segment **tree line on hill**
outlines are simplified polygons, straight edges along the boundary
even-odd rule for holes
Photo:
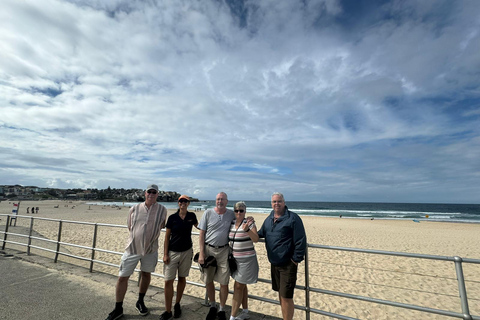
[[[108,187],[107,189],[102,189],[90,188],[86,189],[76,188],[71,189],[49,188],[42,188],[34,186],[8,185],[0,185],[0,198],[5,199],[32,200],[63,199],[61,200],[86,200],[119,201],[144,201],[144,190],[136,188],[128,189],[120,188],[120,189]],[[174,191],[159,191],[158,201],[163,202],[176,202],[181,194]],[[191,201],[199,201],[195,198],[191,198]]]

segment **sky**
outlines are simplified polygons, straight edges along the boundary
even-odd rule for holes
[[[269,200],[272,192],[283,192],[287,201],[480,203],[480,1],[406,1],[264,0],[260,1],[206,0],[133,1],[129,0],[2,0],[0,4],[0,183],[53,188],[143,188],[154,182],[164,191],[174,191],[204,200],[212,199],[222,190],[235,200]]]

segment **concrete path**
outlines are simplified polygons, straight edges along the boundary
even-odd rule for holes
[[[88,269],[62,262],[54,263],[52,259],[35,255],[28,255],[24,252],[10,249],[0,250],[0,319],[10,320],[17,319],[27,320],[84,319],[105,319],[114,306],[114,293],[116,280],[115,276],[98,272],[89,273]],[[146,316],[139,316],[134,306],[138,292],[135,281],[131,281],[124,305],[124,319],[157,319],[164,310],[163,289],[152,286],[147,293],[145,301],[151,312]],[[195,320],[205,319],[208,309],[202,305],[203,299],[185,295],[182,299],[182,319]],[[267,319],[272,320],[279,319],[252,312],[251,320]],[[229,306],[226,314],[230,314]]]

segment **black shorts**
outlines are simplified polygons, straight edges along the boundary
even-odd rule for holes
[[[294,289],[296,284],[297,276],[297,265],[291,261],[287,265],[283,266],[271,266],[272,290],[279,292],[280,296],[284,298],[292,299],[294,294]]]

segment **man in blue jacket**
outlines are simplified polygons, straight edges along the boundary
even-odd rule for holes
[[[286,206],[283,194],[277,192],[272,195],[271,200],[273,210],[264,222],[261,228],[258,232],[259,238],[265,238],[265,242],[268,258],[271,264],[271,270],[272,286],[273,290],[279,292],[279,297],[283,318],[285,320],[292,320],[294,312],[294,304],[293,299],[294,289],[296,284],[298,263],[304,260],[307,242],[305,230],[301,218],[295,213],[289,210]]]

